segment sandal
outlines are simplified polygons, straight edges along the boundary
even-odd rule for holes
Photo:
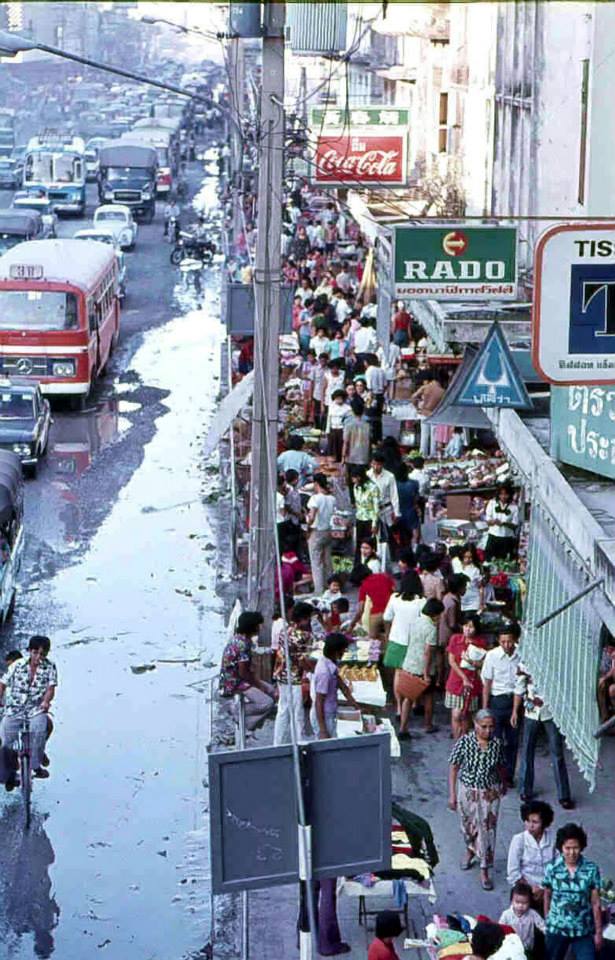
[[[481,879],[481,885],[483,890],[490,891],[494,890],[494,885],[491,878],[487,877],[486,879]]]
[[[473,853],[469,858],[463,857],[460,863],[460,869],[464,871],[470,870],[476,862],[476,858]]]

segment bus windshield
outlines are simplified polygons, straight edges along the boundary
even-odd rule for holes
[[[70,183],[78,181],[81,175],[81,164],[79,159],[72,154],[61,154],[49,152],[50,153],[37,153],[31,154],[26,158],[25,173],[25,182],[34,182],[51,183],[55,182]]]
[[[72,293],[34,290],[18,291],[2,289],[0,293],[0,330],[30,330],[35,332],[73,330],[78,328],[77,296]]]

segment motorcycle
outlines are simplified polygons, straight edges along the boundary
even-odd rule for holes
[[[196,236],[184,231],[180,231],[174,248],[170,256],[170,263],[176,266],[180,264],[184,259],[190,259],[199,260],[204,264],[210,264],[216,252],[216,247],[215,243]]]

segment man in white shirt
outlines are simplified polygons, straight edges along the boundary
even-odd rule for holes
[[[386,544],[391,542],[393,527],[400,515],[399,496],[394,474],[384,468],[385,458],[381,453],[375,452],[371,459],[370,468],[367,472],[367,476],[378,487],[380,502],[380,518],[381,562],[384,570],[386,567]]]
[[[354,350],[356,358],[365,360],[369,354],[375,353],[377,349],[377,340],[375,330],[369,325],[369,321],[365,318],[360,319],[360,326],[356,331],[354,335]]]
[[[332,304],[335,310],[336,318],[337,323],[341,325],[350,315],[352,311],[352,307],[348,301],[346,293],[340,288],[336,288]]]
[[[409,478],[417,482],[419,487],[419,495],[423,498],[429,497],[430,487],[430,479],[428,474],[424,469],[424,458],[419,456],[412,459],[414,467],[409,474]]]
[[[551,763],[555,777],[559,803],[565,809],[573,809],[575,805],[571,798],[571,793],[564,751],[564,739],[553,719],[553,715],[548,705],[544,701],[524,665],[520,663],[514,694],[514,702],[511,720],[513,727],[517,727],[520,721],[521,710],[523,714],[523,725],[519,777],[519,791],[524,802],[532,799],[534,784],[534,766],[536,742],[541,725],[546,731],[551,759]]]
[[[514,701],[514,694],[517,682],[517,672],[521,660],[516,650],[520,631],[517,622],[508,622],[498,630],[498,646],[486,654],[481,673],[483,684],[483,707],[491,710],[495,717],[495,736],[504,741],[508,784],[513,785],[518,745],[518,727],[512,724]]]
[[[313,476],[315,493],[308,499],[308,545],[314,590],[317,596],[321,596],[326,587],[327,578],[332,572],[331,548],[332,544],[331,529],[331,522],[335,506],[335,500],[330,491],[327,478],[324,474],[318,473]]]

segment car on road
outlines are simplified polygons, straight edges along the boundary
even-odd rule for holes
[[[20,210],[13,208],[0,209],[0,255],[23,241],[42,239],[46,238],[46,230],[39,212],[32,210]]]
[[[51,423],[51,411],[49,401],[43,397],[38,383],[16,377],[0,379],[0,449],[11,451],[19,456],[24,472],[30,476],[35,477],[40,459],[46,454]]]
[[[54,239],[57,235],[58,217],[54,205],[50,200],[46,191],[41,187],[36,194],[23,190],[16,191],[13,196],[12,207],[16,210],[20,210],[28,212],[35,211],[39,213],[44,227],[43,233],[40,239]]]
[[[96,209],[94,216],[94,226],[107,228],[112,231],[121,249],[132,249],[136,242],[138,228],[129,207],[122,204],[103,204]]]
[[[15,160],[9,157],[0,157],[0,189],[14,189],[17,187],[19,180],[17,166]]]
[[[114,231],[110,228],[102,226],[97,227],[93,226],[77,231],[74,235],[74,239],[87,240],[109,244],[114,247],[118,261],[120,293],[120,299],[124,299],[126,295],[126,277],[127,273],[125,256],[117,241]]]

